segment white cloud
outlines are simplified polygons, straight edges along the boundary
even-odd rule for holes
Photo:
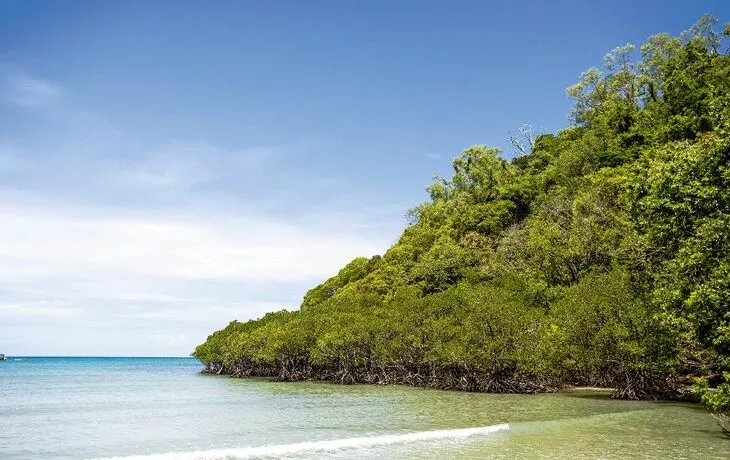
[[[350,235],[333,230],[298,227],[291,223],[257,215],[239,216],[209,215],[174,217],[144,215],[116,216],[99,211],[47,208],[0,207],[0,256],[11,263],[0,268],[0,279],[15,276],[41,276],[59,272],[100,271],[188,279],[215,279],[273,281],[295,281],[317,279],[332,273],[352,256],[382,250],[382,246],[374,244],[357,235]]]
[[[0,336],[11,336],[19,323],[31,329],[50,322],[63,337],[92,329],[112,326],[136,336],[146,334],[147,346],[155,354],[186,354],[211,331],[234,319],[243,320],[260,316],[267,311],[296,307],[305,290],[335,273],[352,258],[382,252],[386,243],[383,239],[356,233],[355,226],[341,221],[335,227],[336,215],[322,217],[332,228],[319,228],[264,216],[219,214],[202,211],[192,214],[112,213],[106,210],[26,203],[23,207],[8,204],[0,205],[0,259],[4,260],[0,267]],[[80,342],[78,350],[89,349],[98,345]],[[66,343],[65,353],[83,353]]]
[[[38,138],[0,131],[0,253],[0,334],[6,354],[163,355],[186,355],[211,332],[233,319],[246,320],[280,308],[296,308],[306,290],[332,275],[353,258],[384,252],[394,232],[383,223],[403,214],[380,205],[373,207],[355,197],[332,192],[344,186],[329,178],[317,193],[327,199],[312,199],[312,189],[325,180],[275,166],[283,148],[224,146],[204,141],[153,139],[141,144],[130,135],[135,129],[115,125],[104,116],[74,106],[70,96],[57,85],[16,72],[3,83],[0,75],[0,100],[11,103],[7,110],[24,111],[46,124]]]
[[[67,307],[54,305],[47,301],[34,301],[23,303],[0,303],[0,317],[6,318],[13,317],[25,318],[26,317],[40,317],[47,318],[80,316],[84,311],[79,308]]]

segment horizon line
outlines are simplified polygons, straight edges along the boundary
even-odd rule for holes
[[[140,356],[126,355],[26,355],[4,354],[5,358],[74,358],[185,358],[198,359],[191,356],[146,356],[138,355]]]

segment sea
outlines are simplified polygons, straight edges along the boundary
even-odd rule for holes
[[[281,383],[260,379],[239,379],[201,374],[202,365],[193,358],[115,358],[12,357],[0,363],[0,459],[208,459],[651,459],[730,459],[730,439],[724,436],[709,414],[696,405],[672,402],[613,401],[605,394],[589,392],[531,395],[478,394],[397,386],[353,385],[347,386],[318,382]]]

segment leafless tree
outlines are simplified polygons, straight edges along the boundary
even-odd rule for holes
[[[535,136],[533,128],[531,124],[524,124],[519,129],[519,134],[515,136],[509,133],[510,144],[515,148],[520,155],[527,155],[531,154],[533,149]]]

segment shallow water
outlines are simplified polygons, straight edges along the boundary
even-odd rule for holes
[[[0,363],[0,459],[48,459],[118,457],[215,459],[256,458],[408,459],[429,458],[501,459],[520,458],[562,459],[566,458],[607,459],[643,458],[730,459],[730,440],[723,436],[710,416],[693,404],[615,401],[593,393],[534,395],[496,395],[450,392],[393,386],[344,386],[321,383],[283,383],[199,375],[200,364],[191,358],[11,358]]]

